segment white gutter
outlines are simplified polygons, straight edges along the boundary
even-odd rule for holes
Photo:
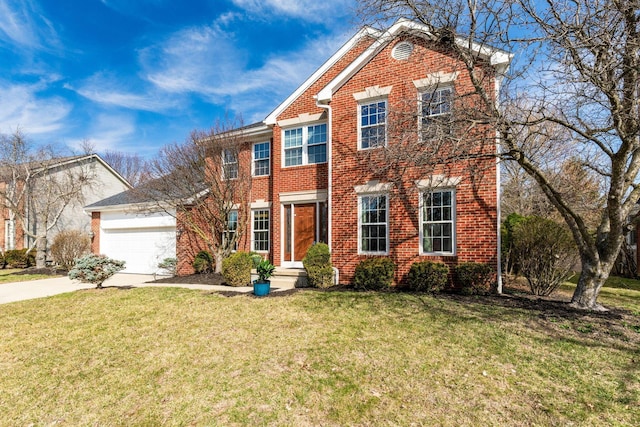
[[[502,238],[501,231],[501,172],[500,157],[496,155],[496,186],[497,208],[496,210],[497,216],[497,279],[496,290],[498,294],[502,294],[503,292],[502,271],[501,264],[501,242]],[[497,75],[495,78],[495,100],[497,108],[499,103],[500,83],[502,79],[502,75]],[[500,135],[496,129],[496,154],[499,154],[500,150]]]
[[[330,252],[332,248],[332,108],[328,103],[324,104],[319,102],[316,96],[316,106],[323,109],[327,110],[328,119],[327,120],[327,152],[328,174],[327,204],[327,219],[328,223],[327,232],[328,233],[327,238]],[[337,269],[336,270],[336,274],[338,274]]]

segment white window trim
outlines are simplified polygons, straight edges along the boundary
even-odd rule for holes
[[[5,250],[11,250],[15,249],[15,240],[16,235],[15,230],[15,220],[7,219],[5,221]]]
[[[261,207],[261,208],[251,209],[251,251],[259,253],[269,253],[271,246],[271,228],[272,214],[270,208]],[[269,215],[268,225],[267,232],[267,242],[268,246],[267,250],[255,250],[255,211],[268,211]],[[263,229],[258,231],[264,231]]]
[[[456,196],[457,192],[455,187],[432,187],[430,188],[422,187],[419,193],[419,251],[420,255],[441,256],[456,256],[457,252],[457,203]],[[424,251],[424,195],[433,192],[441,192],[443,191],[452,191],[452,217],[451,221],[452,225],[452,252],[434,251]]]
[[[239,164],[238,153],[234,153],[230,150],[226,149],[222,151],[221,159],[222,167],[222,174],[223,180],[233,180],[238,179],[239,175]],[[236,177],[226,177],[226,167],[230,165],[236,165]],[[227,151],[233,155],[236,160],[233,162],[226,162],[226,158],[225,153]]]
[[[257,177],[267,177],[271,175],[271,141],[264,141],[258,142],[253,143],[251,148],[252,156],[252,176]],[[255,146],[259,144],[263,144],[265,143],[269,144],[269,155],[267,159],[255,159]],[[268,160],[268,174],[255,175],[256,164],[258,160]]]
[[[423,122],[425,118],[423,114],[423,96],[428,93],[433,93],[441,90],[450,89],[452,97],[451,102],[450,110],[448,113],[444,113],[434,114],[427,116],[432,118],[441,117],[452,114],[453,102],[453,98],[455,95],[453,85],[449,84],[444,84],[442,85],[435,85],[424,87],[418,93],[418,127],[419,133],[421,140],[423,137],[422,131],[423,129]]]
[[[388,97],[378,97],[376,98],[369,98],[365,99],[358,103],[357,121],[357,137],[358,151],[362,151],[373,150],[388,146],[387,145],[388,137]],[[385,117],[384,126],[385,130],[384,139],[384,144],[372,147],[363,148],[362,143],[362,106],[363,106],[380,102],[381,101],[385,101]]]
[[[456,79],[459,73],[457,72],[450,73],[440,72],[430,74],[425,78],[413,81],[414,85],[419,92],[425,92],[430,88],[432,89],[441,85],[451,86]]]
[[[357,201],[358,205],[357,209],[358,219],[358,255],[389,255],[390,246],[389,233],[390,229],[389,200],[389,193],[384,192],[380,193],[371,193],[367,192],[358,194]],[[361,203],[362,197],[374,197],[377,196],[385,196],[386,222],[385,238],[386,240],[386,251],[364,251],[362,248],[362,202]]]
[[[432,191],[438,189],[448,189],[452,188],[455,189],[459,185],[462,180],[462,177],[453,176],[451,177],[443,175],[437,174],[432,174],[429,178],[421,180],[416,180],[415,183],[419,190],[422,192]]]
[[[329,128],[327,121],[319,121],[315,122],[307,122],[301,125],[293,126],[281,129],[281,148],[282,168],[293,168],[297,167],[321,164],[327,164],[327,159],[323,162],[313,163],[309,163],[308,148],[311,146],[322,145],[320,144],[309,144],[308,141],[309,127],[321,125],[326,125],[327,139],[324,143],[328,150],[328,145],[329,134],[328,136]],[[298,165],[286,165],[286,150],[284,140],[285,142],[285,131],[302,128],[302,146],[294,148],[302,148],[302,163]]]

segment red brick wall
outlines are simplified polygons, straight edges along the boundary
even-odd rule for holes
[[[457,95],[470,91],[470,80],[462,65],[437,46],[414,40],[416,50],[407,61],[398,61],[391,58],[392,43],[380,53],[334,94],[331,104],[333,111],[332,145],[333,149],[332,244],[334,265],[340,269],[342,283],[350,282],[357,263],[366,257],[357,253],[358,241],[357,195],[353,186],[365,184],[373,178],[385,183],[402,176],[402,183],[391,190],[389,219],[390,247],[389,255],[399,266],[396,276],[396,283],[400,283],[413,261],[424,259],[440,260],[452,265],[460,261],[497,262],[497,223],[496,164],[493,158],[462,163],[427,170],[400,163],[397,168],[388,172],[391,176],[380,175],[372,165],[386,164],[380,150],[357,151],[357,116],[358,104],[352,95],[374,85],[393,87],[388,99],[388,107],[400,110],[407,106],[407,100],[417,100],[418,93],[412,81],[424,78],[435,72],[460,72],[453,86]],[[413,181],[427,178],[432,172],[464,179],[456,188],[457,250],[455,256],[441,257],[427,257],[419,254],[418,193]],[[273,129],[271,149],[271,173],[269,177],[254,178],[249,202],[271,201],[271,250],[269,256],[276,266],[281,263],[281,218],[279,193],[296,191],[328,188],[328,164],[282,168],[282,129],[276,124]],[[279,115],[277,121],[295,118],[304,113],[315,114],[326,111],[317,107],[313,96],[369,46],[373,40],[367,38],[359,43]],[[183,233],[178,241],[179,274],[189,274],[192,258],[186,258],[187,246],[193,254],[193,236]],[[495,150],[495,141],[489,129],[481,129],[472,137],[478,140],[478,152]],[[251,224],[249,223],[240,249],[251,250]],[[241,156],[242,161],[251,162],[251,146],[247,145],[247,154]],[[494,82],[488,72],[486,84],[490,87]],[[473,103],[473,98],[466,98],[466,104]]]
[[[94,254],[100,254],[100,224],[101,212],[92,212],[91,217],[91,231],[93,235],[91,243],[91,252]]]
[[[435,72],[460,72],[453,85],[457,95],[471,91],[470,82],[461,65],[443,52],[425,43],[419,44],[414,39],[415,49],[408,61],[397,61],[391,57],[392,43],[363,68],[334,95],[331,103],[334,112],[333,133],[333,167],[332,240],[333,262],[340,271],[341,282],[350,282],[357,263],[367,256],[358,254],[358,197],[353,186],[366,184],[370,180],[391,183],[402,177],[402,185],[395,184],[389,195],[390,256],[398,266],[395,282],[401,282],[413,261],[431,259],[453,264],[460,261],[497,262],[497,217],[496,164],[494,159],[458,163],[437,169],[411,167],[410,162],[400,162],[396,169],[380,173],[379,166],[386,161],[380,149],[358,151],[358,128],[357,119],[358,103],[352,95],[376,84],[381,87],[394,86],[387,100],[389,110],[417,109],[417,103],[407,103],[407,100],[417,100],[419,93],[412,82]],[[433,172],[464,179],[456,188],[457,250],[455,256],[420,256],[419,251],[419,235],[418,212],[419,192],[414,184],[415,180],[428,178]],[[486,129],[479,141],[491,141],[490,145],[479,144],[478,150],[494,151],[495,141]],[[400,143],[389,138],[388,145]],[[486,84],[493,84],[490,78]]]

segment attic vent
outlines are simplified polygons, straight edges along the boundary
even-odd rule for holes
[[[414,48],[413,44],[407,41],[404,41],[399,43],[393,48],[392,53],[392,57],[397,60],[407,60],[411,54]]]

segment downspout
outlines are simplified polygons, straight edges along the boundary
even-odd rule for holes
[[[330,105],[321,103],[315,96],[316,106],[327,111],[328,116],[327,125],[327,152],[328,174],[327,205],[327,239],[330,252],[332,251],[332,168],[332,109]],[[335,267],[333,267],[334,275],[334,283],[335,285],[339,284],[339,270]]]
[[[503,290],[501,258],[502,235],[501,234],[501,167],[499,154],[500,152],[500,135],[498,130],[496,130],[496,183],[497,223],[497,277],[496,290],[498,294],[502,294]],[[496,108],[499,108],[500,83],[503,75],[497,75],[495,78],[495,96]]]

